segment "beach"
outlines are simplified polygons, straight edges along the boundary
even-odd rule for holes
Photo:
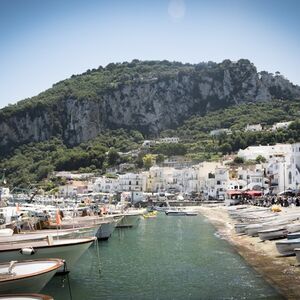
[[[224,206],[208,207],[202,206],[197,208],[201,214],[207,218],[215,227],[218,231],[220,237],[225,239],[234,246],[237,251],[246,261],[287,299],[300,299],[300,267],[299,267],[295,256],[291,257],[283,257],[279,255],[275,245],[276,241],[266,241],[262,242],[258,237],[252,237],[245,235],[239,235],[235,233],[234,227],[235,221],[230,218]]]

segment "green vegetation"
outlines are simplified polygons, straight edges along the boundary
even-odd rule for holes
[[[71,78],[61,81],[53,85],[53,87],[45,91],[34,97],[20,101],[14,105],[10,105],[0,110],[0,118],[5,118],[13,115],[24,114],[25,110],[32,114],[36,114],[50,107],[54,114],[58,113],[62,109],[59,104],[61,101],[69,99],[71,100],[102,101],[103,94],[108,93],[121,87],[128,84],[137,84],[156,81],[162,79],[169,79],[183,73],[195,70],[195,65],[187,64],[183,64],[179,62],[170,62],[166,60],[162,61],[140,61],[136,59],[131,62],[117,63],[110,63],[104,69],[101,65],[98,69],[87,70],[85,73],[78,75],[72,75]]]
[[[255,103],[243,104],[210,113],[203,117],[193,117],[188,120],[180,127],[162,132],[160,136],[177,136],[181,139],[179,144],[158,144],[148,151],[142,150],[137,157],[126,152],[140,148],[144,138],[140,131],[116,130],[109,130],[102,133],[95,139],[72,148],[65,145],[61,139],[53,138],[48,141],[23,145],[14,150],[9,156],[3,157],[0,161],[0,169],[6,169],[7,180],[10,186],[24,186],[43,181],[42,186],[47,190],[53,190],[58,183],[56,177],[50,178],[53,171],[66,170],[84,172],[94,172],[100,174],[105,174],[107,169],[123,163],[134,164],[136,168],[149,168],[154,162],[161,163],[167,157],[174,155],[184,155],[196,161],[211,160],[216,160],[224,154],[228,154],[251,145],[300,142],[300,123],[299,118],[300,102],[294,101],[277,101],[264,103]],[[294,121],[288,128],[275,131],[267,130],[278,121]],[[247,132],[243,131],[246,125],[260,123],[265,126],[266,130],[259,132]],[[231,130],[232,134],[222,134],[215,136],[210,136],[210,131],[218,128],[227,128]],[[264,157],[257,157],[256,162],[264,161]],[[114,66],[116,72],[119,66]]]

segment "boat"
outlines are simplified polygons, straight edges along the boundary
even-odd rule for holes
[[[192,210],[188,210],[180,208],[173,208],[166,210],[165,213],[167,216],[197,216],[198,214],[198,212]]]
[[[0,264],[0,293],[33,292],[31,293],[39,292],[50,280],[54,275],[58,269],[62,267],[64,263],[61,259],[39,259],[37,260],[13,261]]]
[[[135,210],[137,211],[132,210],[134,211],[129,211],[124,213],[115,215],[115,217],[118,217],[123,216],[123,217],[119,222],[116,227],[119,228],[123,228],[136,226],[137,225],[139,221],[141,216],[144,214],[145,210]]]
[[[147,212],[149,213],[143,215],[143,217],[147,219],[148,218],[156,218],[157,216],[157,212],[155,211],[151,212]]]
[[[107,240],[112,234],[116,227],[119,221],[112,218],[111,220],[107,220],[106,222],[101,223],[101,225],[99,229],[97,231],[95,235],[98,239],[99,240]]]
[[[287,234],[287,239],[298,239],[299,238],[300,240],[300,232],[295,232]]]
[[[300,248],[296,248],[294,249],[296,256],[297,262],[300,263]]]
[[[289,255],[295,255],[295,253],[294,249],[296,248],[300,248],[300,238],[296,239],[288,239],[281,241],[276,242],[276,247],[278,252],[282,255],[288,256]]]
[[[51,257],[57,257],[62,259],[66,261],[66,267],[69,271],[72,268],[79,258],[90,246],[96,239],[96,237],[83,238],[71,239],[65,239],[53,240],[51,236],[46,240],[31,241],[30,246],[28,242],[22,243],[4,243],[0,245],[0,262],[3,262],[15,260],[23,260],[29,256],[35,259],[39,259]]]
[[[23,294],[19,293],[21,294],[4,294],[0,295],[0,300],[53,300],[53,297],[48,295],[40,294],[33,294],[25,293],[27,294],[21,293]]]
[[[287,236],[288,232],[288,230],[284,227],[279,227],[277,228],[273,228],[260,231],[258,233],[259,238],[263,241],[267,240],[271,240],[283,238]]]
[[[173,208],[173,209],[166,210],[165,213],[168,216],[186,216],[186,212],[184,210],[178,209]]]

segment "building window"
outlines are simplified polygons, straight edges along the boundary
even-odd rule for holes
[[[293,173],[289,172],[289,177],[288,175],[289,180],[289,184],[292,184],[292,174]]]
[[[131,185],[131,181],[129,181],[129,185]]]
[[[137,180],[136,183],[137,186],[139,184]]]
[[[217,181],[217,185],[220,185],[221,183],[221,181]]]

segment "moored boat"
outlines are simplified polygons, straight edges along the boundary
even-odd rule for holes
[[[68,239],[52,240],[51,237],[48,241],[44,240],[35,241],[31,241],[30,246],[28,246],[28,242],[24,243],[9,243],[0,245],[0,262],[3,262],[15,260],[23,260],[29,257],[31,258],[38,259],[52,257],[57,257],[62,259],[66,261],[66,266],[69,270],[72,268],[79,258],[90,246],[96,239],[94,236],[89,238]]]
[[[54,275],[57,270],[62,267],[64,263],[61,259],[45,259],[41,260],[19,261],[13,261],[6,263],[0,263],[0,293],[33,292],[39,292],[48,282]]]
[[[3,300],[53,300],[53,297],[48,295],[40,294],[33,294],[25,293],[27,294],[21,293],[23,294],[19,293],[21,294],[4,294],[0,295],[0,299]]]

